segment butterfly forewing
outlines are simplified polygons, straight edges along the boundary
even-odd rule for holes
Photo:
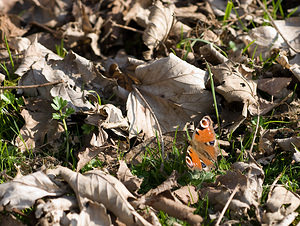
[[[191,143],[187,151],[186,162],[190,169],[195,169],[202,170],[206,165],[209,169],[214,166],[214,162],[217,159],[218,151],[216,144],[216,137],[213,128],[213,123],[209,116],[204,116],[201,120],[198,126],[194,132]]]

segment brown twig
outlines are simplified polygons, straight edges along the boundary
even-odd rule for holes
[[[21,86],[6,86],[0,87],[0,90],[15,89],[25,89],[36,88],[55,85],[65,82],[62,80],[58,80],[60,81],[46,83],[33,85]]]
[[[269,12],[267,10],[264,4],[259,0],[256,1],[260,4],[259,5],[263,8],[263,10],[268,16],[272,24],[277,31],[283,39],[292,50],[297,53],[300,53],[300,50],[297,49],[292,46],[289,42],[284,36],[277,26]]]
[[[134,28],[124,25],[117,24],[116,22],[112,21],[110,22],[112,22],[112,26],[118,27],[124,29],[132,31],[143,34],[144,32],[140,30],[138,30]]]
[[[273,182],[271,186],[270,185],[270,190],[268,196],[268,201],[270,199],[272,191],[279,179],[282,177],[283,173],[282,171],[276,178]]]
[[[224,207],[215,225],[215,226],[219,226],[222,219],[225,213],[225,212],[227,209],[234,196],[238,190],[240,186],[239,183],[235,188],[227,201],[227,202]]]

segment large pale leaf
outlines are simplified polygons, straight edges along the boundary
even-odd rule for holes
[[[268,199],[266,203],[267,209],[268,210],[263,213],[262,223],[264,223],[267,225],[290,225],[294,220],[297,216],[298,214],[296,210],[300,205],[300,199],[298,195],[294,194],[286,189],[285,187],[281,186],[275,186],[275,187],[271,192],[271,194]]]
[[[95,202],[103,204],[107,209],[111,211],[123,222],[129,225],[137,224],[138,225],[151,225],[139,215],[127,200],[129,198],[135,198],[126,188],[121,182],[114,177],[99,170],[90,171],[83,175],[79,173],[76,173],[69,169],[64,167],[59,167],[51,172],[62,177],[72,188],[76,194],[79,201],[86,198]],[[83,203],[80,204],[83,206]]]
[[[32,207],[36,200],[43,197],[48,196],[56,196],[61,195],[66,192],[66,187],[60,187],[51,180],[47,175],[40,171],[35,173],[25,176],[18,178],[6,183],[0,184],[0,196],[1,198],[0,203],[0,207],[4,208],[9,211],[10,211],[14,208],[21,210],[27,208]]]
[[[68,104],[77,110],[81,108],[90,108],[94,107],[84,98],[88,91],[81,89],[96,78],[100,78],[99,74],[96,70],[92,62],[72,52],[69,52],[64,59],[62,59],[35,41],[28,49],[23,62],[16,72],[21,78],[19,81],[19,85],[33,85],[51,82],[63,81],[64,82],[53,86],[49,86],[22,90],[24,94],[30,96],[37,96],[52,101],[52,98],[59,95],[70,103]]]
[[[174,22],[174,16],[173,18],[174,9],[174,5],[170,4],[168,6],[164,6],[160,1],[156,1],[155,5],[150,9],[149,22],[144,32],[143,36],[143,40],[150,50],[150,51],[145,58],[147,59],[151,59],[151,56],[154,49],[162,42],[166,39],[171,29]]]
[[[176,130],[177,128],[182,129],[187,122],[192,120],[197,121],[205,114],[212,112],[212,108],[213,102],[211,92],[205,89],[205,84],[208,76],[206,72],[180,59],[171,53],[169,57],[162,58],[151,63],[143,65],[137,66],[135,73],[136,78],[139,79],[142,85],[136,87],[149,104],[154,112],[160,124],[163,133]],[[129,95],[127,101],[127,116],[130,123],[130,136],[133,136],[142,131],[145,133],[146,137],[155,136],[155,131],[158,127],[154,121],[153,117],[145,103],[137,93],[133,91]]]

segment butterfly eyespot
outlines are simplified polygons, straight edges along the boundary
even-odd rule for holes
[[[204,128],[208,128],[210,124],[209,120],[205,118],[203,118],[200,122],[200,126]]]
[[[215,140],[211,141],[209,143],[210,146],[214,146],[215,142]]]
[[[186,156],[186,163],[188,167],[193,168],[194,166],[194,164],[190,157],[191,156]]]
[[[206,164],[201,161],[201,165],[203,169],[207,167]]]

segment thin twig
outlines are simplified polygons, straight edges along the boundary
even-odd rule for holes
[[[62,80],[59,81],[46,83],[33,85],[21,86],[4,86],[0,87],[0,90],[15,89],[25,89],[36,88],[55,85],[65,82]]]
[[[133,86],[133,90],[136,92],[146,105],[153,117],[158,129],[160,141],[161,141],[161,146],[162,160],[164,163],[164,142],[162,134],[162,131],[158,120],[156,116],[151,107],[143,96],[137,88]]]
[[[249,152],[250,155],[252,155],[252,151],[254,146],[255,140],[256,139],[259,126],[260,116],[258,111],[257,122],[254,135],[251,145]],[[258,105],[260,104],[258,103],[257,103]],[[258,109],[259,111],[259,106]]]
[[[272,191],[274,187],[278,181],[282,176],[284,172],[281,172],[276,178],[273,182],[271,186],[270,185],[270,190],[268,196],[268,201],[270,199]]]
[[[124,29],[132,31],[143,34],[144,32],[140,30],[138,30],[134,28],[124,25],[122,25],[118,24],[113,21],[112,22],[112,26],[118,27]]]
[[[257,0],[259,4],[263,9],[263,10],[268,16],[271,21],[272,24],[277,31],[283,39],[292,50],[297,53],[300,53],[300,50],[297,49],[292,46],[289,42],[284,36],[277,26],[269,12],[267,10],[264,4],[259,0]]]
[[[219,226],[222,219],[225,213],[225,212],[227,209],[234,196],[238,190],[240,186],[238,183],[235,188],[227,201],[227,202],[224,207],[221,213],[218,218],[217,222],[216,222],[215,226]]]

